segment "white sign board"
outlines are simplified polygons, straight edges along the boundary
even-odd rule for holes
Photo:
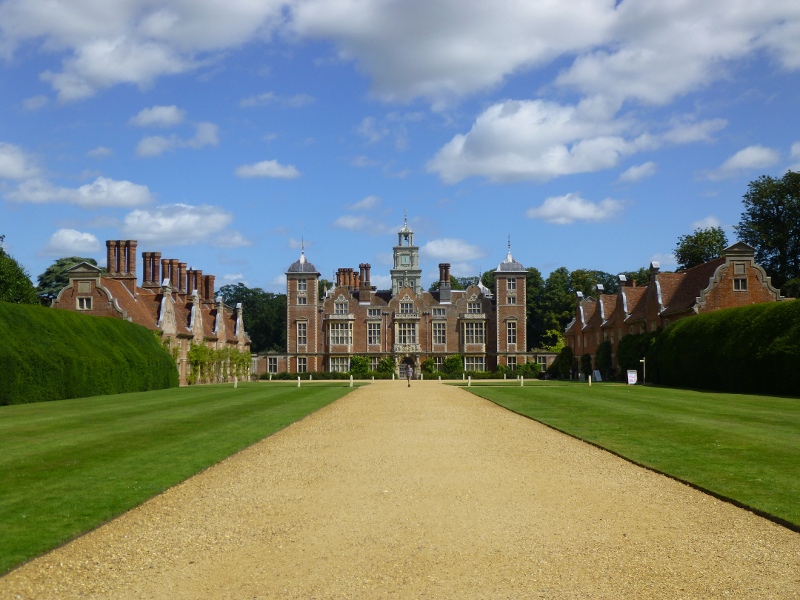
[[[629,385],[633,385],[637,384],[638,380],[638,374],[637,370],[628,370],[627,373],[627,377],[628,383]]]

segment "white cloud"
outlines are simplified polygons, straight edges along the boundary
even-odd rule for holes
[[[87,152],[87,156],[94,158],[101,158],[112,155],[113,151],[109,148],[103,146],[99,146]]]
[[[572,223],[576,221],[602,221],[610,218],[622,210],[622,201],[607,198],[596,204],[582,198],[579,194],[570,193],[563,196],[551,197],[547,198],[541,206],[528,209],[525,215],[529,218],[542,219],[550,223],[562,225]]]
[[[199,149],[206,146],[214,146],[218,144],[218,135],[217,137],[218,126],[212,123],[202,122],[195,124],[195,135],[191,138],[183,138],[174,134],[167,136],[151,136],[143,138],[139,143],[136,150],[137,155],[142,157],[159,156],[168,151],[183,148]]]
[[[248,165],[242,165],[235,170],[235,176],[242,178],[257,178],[261,177],[291,179],[299,177],[301,173],[292,165],[281,165],[275,160],[267,160]]]
[[[136,115],[129,120],[131,124],[141,127],[155,126],[156,127],[172,127],[181,123],[185,117],[186,112],[173,104],[168,106],[155,106],[143,109]]]
[[[791,146],[790,155],[793,160],[798,161],[793,164],[788,169],[796,172],[800,172],[800,142],[796,142]]]
[[[759,145],[751,145],[737,152],[722,163],[720,167],[713,171],[707,173],[707,177],[713,180],[717,180],[735,176],[745,171],[756,169],[761,169],[773,166],[780,160],[780,155],[776,150]]]
[[[710,215],[709,216],[691,223],[691,227],[692,231],[700,229],[704,229],[713,228],[719,227],[721,224],[719,220],[716,216]]]
[[[370,195],[355,203],[347,207],[351,210],[370,210],[376,208],[380,205],[381,199],[379,196],[374,195]]]
[[[207,205],[195,206],[183,204],[159,205],[152,209],[143,209],[135,210],[126,215],[122,228],[123,234],[140,242],[176,245],[184,245],[207,242],[225,230],[233,219],[232,215],[219,207]]]
[[[367,168],[374,167],[380,165],[380,162],[363,155],[352,158],[349,164],[356,167],[361,168]]]
[[[55,186],[48,181],[41,179],[29,179],[21,183],[18,187],[7,194],[8,199],[18,202],[39,204],[64,202],[77,205],[84,208],[116,207],[121,208],[130,208],[148,204],[153,201],[153,197],[148,187],[127,181],[119,181],[99,176],[94,182],[81,186],[76,189]]]
[[[273,104],[277,104],[293,108],[297,108],[311,104],[315,102],[315,98],[307,94],[299,94],[285,97],[279,96],[272,92],[267,92],[247,97],[240,101],[240,107],[252,107],[265,106]]]
[[[232,248],[237,247],[248,247],[253,245],[252,241],[251,241],[246,238],[238,231],[227,231],[220,235],[214,240],[213,245],[216,247]]]
[[[460,239],[450,238],[443,238],[436,240],[432,240],[424,244],[420,249],[421,255],[427,258],[434,259],[443,259],[467,261],[483,257],[485,254],[484,250],[480,247]]]
[[[73,229],[59,229],[50,238],[42,253],[51,256],[76,256],[89,255],[101,251],[101,245],[96,236],[90,233],[83,233]]]
[[[389,128],[378,124],[377,120],[373,117],[365,117],[358,126],[357,130],[359,134],[367,139],[368,143],[376,143],[391,133]]]
[[[670,253],[657,253],[650,257],[650,263],[655,262],[659,263],[659,267],[661,271],[669,271],[677,269],[677,260],[675,256]]]
[[[224,274],[221,279],[226,282],[234,284],[237,283],[241,283],[247,285],[248,283],[243,273],[234,273],[230,274]]]
[[[629,168],[619,176],[619,181],[632,182],[638,181],[651,176],[655,174],[657,170],[656,162],[649,161],[640,165],[636,165]]]
[[[0,142],[0,178],[5,179],[25,179],[37,176],[40,170],[32,158],[19,147],[9,143]]]
[[[50,101],[48,97],[44,95],[38,95],[31,97],[27,98],[22,101],[22,106],[26,111],[33,112],[41,109],[48,105]]]

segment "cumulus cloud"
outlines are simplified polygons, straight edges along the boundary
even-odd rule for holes
[[[420,249],[421,256],[431,259],[445,259],[467,261],[483,257],[486,252],[480,247],[457,238],[444,238],[436,240],[432,240],[424,244]]]
[[[232,215],[219,207],[207,205],[196,206],[183,204],[159,205],[152,209],[141,209],[130,212],[124,219],[122,233],[132,239],[137,239],[141,242],[180,245],[184,245],[207,242],[225,230],[233,219]]]
[[[233,284],[237,283],[241,283],[245,285],[249,285],[243,273],[229,273],[222,275],[222,280],[227,283]]]
[[[22,101],[22,106],[26,111],[33,112],[41,109],[48,105],[50,101],[48,97],[44,95],[38,95],[31,97],[27,98]]]
[[[294,165],[282,165],[275,160],[266,160],[257,163],[239,166],[235,171],[236,176],[242,178],[274,178],[291,179],[299,177],[301,174]]]
[[[648,162],[630,167],[619,176],[619,181],[628,182],[633,182],[641,180],[651,176],[655,174],[657,170],[656,162],[649,161]]]
[[[136,115],[129,120],[131,124],[141,127],[147,127],[151,126],[160,127],[172,127],[181,123],[185,117],[186,112],[173,104],[168,106],[155,106],[143,109]]]
[[[716,216],[710,215],[709,216],[691,223],[691,229],[694,231],[699,229],[703,229],[714,228],[719,227],[721,224],[719,220]]]
[[[776,150],[759,145],[751,145],[737,152],[726,160],[717,169],[707,173],[708,179],[717,180],[732,177],[749,170],[767,168],[776,164],[780,159],[780,155]]]
[[[796,172],[800,172],[800,142],[796,142],[791,146],[790,155],[793,160],[797,161],[788,168],[788,169]]]
[[[246,238],[244,235],[237,231],[231,230],[232,231],[227,231],[217,237],[212,243],[213,246],[226,248],[245,247],[253,246],[253,242]]]
[[[80,232],[74,229],[58,229],[51,237],[43,250],[42,254],[50,256],[81,256],[88,255],[99,252],[102,246],[96,236],[90,233]]]
[[[130,208],[148,204],[153,201],[153,197],[148,187],[127,181],[119,181],[99,176],[94,182],[75,188],[68,188],[56,186],[46,180],[36,178],[23,181],[19,186],[7,194],[7,198],[16,202],[40,204],[49,203],[68,203],[77,205],[83,208],[94,208],[109,207]]]
[[[17,146],[9,143],[0,142],[0,178],[17,180],[35,177],[40,173],[40,169],[35,163],[34,159]]]
[[[297,108],[311,104],[315,102],[314,96],[306,94],[298,94],[291,96],[280,96],[272,92],[267,92],[247,97],[240,101],[240,107],[255,107],[273,105],[275,104],[292,108]]]
[[[168,136],[151,136],[143,138],[137,146],[136,152],[138,156],[143,157],[159,156],[169,151],[184,148],[199,149],[206,146],[214,146],[218,144],[218,128],[216,124],[205,122],[195,124],[195,135],[190,138],[183,138],[175,134]]]
[[[582,198],[579,194],[570,193],[565,195],[547,198],[541,206],[528,209],[525,215],[529,218],[542,219],[549,223],[563,225],[572,223],[576,221],[589,221],[593,222],[607,220],[622,210],[622,201],[607,198],[597,203],[593,203]]]
[[[370,195],[355,203],[347,207],[351,210],[357,211],[358,210],[370,210],[376,208],[380,205],[381,199],[379,196],[374,195]]]

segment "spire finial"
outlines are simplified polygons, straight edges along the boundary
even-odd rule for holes
[[[300,262],[305,264],[306,260],[304,253],[304,236],[301,236],[301,253]]]
[[[404,226],[407,227],[407,209],[404,209]]]

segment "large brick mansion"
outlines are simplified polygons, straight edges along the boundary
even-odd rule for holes
[[[406,220],[398,235],[397,245],[393,249],[390,290],[378,290],[371,285],[371,264],[361,263],[357,274],[353,268],[338,269],[334,286],[320,299],[318,292],[319,272],[304,254],[287,269],[287,355],[268,358],[267,371],[286,370],[292,372],[349,371],[351,356],[358,355],[368,357],[371,369],[376,369],[382,358],[391,356],[398,366],[413,365],[418,373],[423,361],[430,357],[439,368],[447,356],[462,355],[465,370],[492,370],[501,365],[513,367],[530,359],[526,352],[526,268],[512,257],[511,250],[495,271],[495,288],[493,292],[479,283],[464,290],[451,289],[449,263],[439,264],[439,288],[434,292],[422,290],[418,248]]]

